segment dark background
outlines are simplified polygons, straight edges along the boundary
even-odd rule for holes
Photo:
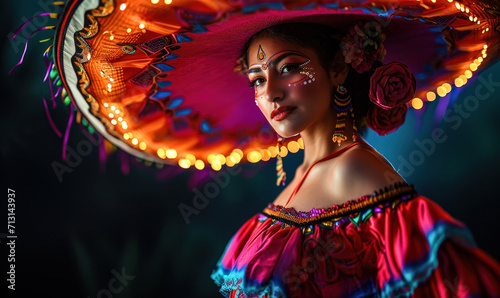
[[[50,43],[39,44],[38,40],[50,37],[52,32],[41,32],[30,41],[24,64],[9,76],[8,71],[21,57],[26,35],[13,42],[7,38],[27,18],[46,11],[44,1],[2,1],[1,64],[0,74],[2,89],[0,125],[2,185],[4,197],[0,202],[1,221],[0,234],[7,234],[7,187],[16,190],[16,295],[9,290],[7,297],[105,297],[102,291],[114,277],[113,270],[135,276],[115,297],[222,297],[210,278],[210,274],[230,238],[243,223],[273,200],[280,190],[275,184],[274,162],[241,166],[242,175],[230,176],[230,180],[198,215],[192,215],[187,225],[178,208],[181,203],[193,205],[194,188],[201,190],[212,180],[208,174],[172,167],[142,166],[130,157],[130,174],[122,174],[119,153],[112,154],[104,166],[100,165],[96,146],[60,182],[52,169],[53,162],[62,163],[62,140],[53,132],[45,115],[41,96],[48,98],[48,84],[42,84],[44,73],[42,53]],[[469,226],[479,246],[500,261],[498,211],[500,204],[499,186],[500,106],[500,86],[496,88],[487,100],[479,102],[478,108],[465,117],[460,116],[461,125],[433,120],[436,107],[463,103],[467,95],[473,95],[480,81],[467,83],[467,90],[426,104],[421,125],[414,110],[410,110],[405,124],[396,132],[384,137],[368,134],[367,141],[388,158],[410,184],[414,184],[419,193],[437,202],[453,216]],[[446,136],[446,141],[435,145],[433,152],[425,156],[423,162],[411,171],[402,167],[402,159],[408,160],[420,150],[414,140],[431,139],[432,128],[440,125]],[[7,252],[5,237],[1,243],[1,291],[7,290]],[[56,125],[64,131],[69,116],[60,102],[57,109],[50,109]],[[291,177],[302,156],[299,152],[284,158],[285,169]],[[474,75],[487,79],[491,73],[493,81],[500,81],[500,62]],[[75,124],[71,130],[69,146],[75,148],[86,138]],[[40,17],[38,26],[52,25],[55,21]]]

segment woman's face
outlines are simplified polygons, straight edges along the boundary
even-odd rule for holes
[[[249,85],[255,89],[255,100],[263,114],[277,133],[284,137],[289,137],[301,132],[315,122],[325,117],[330,110],[331,94],[334,86],[330,74],[321,64],[314,50],[301,47],[274,37],[264,36],[255,39],[250,46],[248,52],[248,71]]]

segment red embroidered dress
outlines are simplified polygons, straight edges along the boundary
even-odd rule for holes
[[[426,297],[500,297],[500,264],[475,246],[472,236],[464,224],[454,219],[431,200],[416,193],[413,187],[404,183],[397,183],[382,190],[349,202],[341,206],[335,205],[327,209],[312,209],[308,213],[270,204],[260,213],[249,219],[231,239],[211,276],[225,297],[397,297],[405,296]],[[340,151],[328,158],[339,155]]]

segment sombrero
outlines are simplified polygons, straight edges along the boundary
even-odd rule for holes
[[[385,37],[384,45],[387,53],[383,62],[401,61],[415,74],[417,88],[414,97],[407,105],[416,109],[466,84],[476,71],[495,61],[499,53],[499,28],[498,7],[481,1],[427,0],[389,1],[380,0],[368,1],[355,0],[341,1],[176,0],[74,0],[65,4],[56,29],[53,47],[48,50],[50,78],[60,91],[64,100],[91,129],[96,131],[117,147],[137,157],[157,163],[178,164],[184,168],[195,167],[200,170],[209,166],[218,171],[222,165],[232,166],[243,161],[256,162],[297,151],[304,146],[300,138],[290,141],[280,149],[276,145],[276,135],[254,103],[253,91],[247,87],[247,79],[234,71],[244,43],[257,32],[271,25],[289,22],[315,22],[332,26],[342,33],[358,21],[374,21],[380,24]]]

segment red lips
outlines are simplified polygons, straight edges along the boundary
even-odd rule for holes
[[[282,113],[289,112],[295,109],[297,107],[287,106],[283,106],[273,110],[271,114],[271,119],[272,119],[276,116]],[[274,120],[278,120],[278,119],[276,119]],[[281,117],[280,117],[279,118],[283,118]],[[280,120],[282,119],[279,119]]]

